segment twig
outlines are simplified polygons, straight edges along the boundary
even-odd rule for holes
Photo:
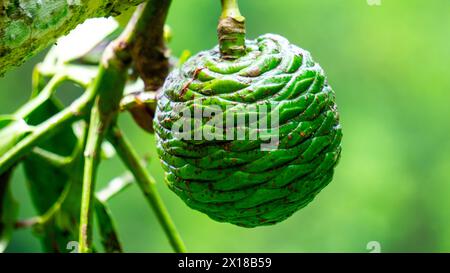
[[[143,15],[141,22],[137,24],[136,28],[135,37],[131,46],[131,52],[134,62],[134,64],[140,76],[144,80],[146,91],[157,91],[163,84],[169,72],[170,65],[169,60],[169,52],[166,46],[164,36],[164,27],[170,5],[171,5],[171,0],[150,0],[146,7],[146,11]]]
[[[27,228],[36,226],[37,225],[44,225],[50,221],[55,216],[58,211],[60,211],[62,205],[65,201],[72,186],[72,183],[68,183],[65,187],[63,191],[60,195],[56,201],[44,214],[40,216],[36,216],[32,218],[16,222],[15,227],[17,229]]]
[[[89,88],[82,96],[71,104],[71,105],[34,128],[32,132],[23,139],[15,146],[0,157],[0,174],[6,171],[42,141],[49,137],[60,129],[83,117],[91,106],[96,94],[96,89]]]
[[[120,103],[127,78],[127,71],[130,65],[135,48],[140,46],[142,42],[148,43],[152,41],[143,41],[143,36],[151,29],[155,27],[156,17],[160,16],[162,21],[165,22],[165,15],[155,11],[160,5],[160,3],[170,3],[170,0],[152,0],[145,4],[140,5],[121,36],[111,43],[107,48],[104,53],[94,88],[98,94],[95,105],[91,113],[90,128],[85,153],[85,162],[83,180],[83,186],[80,221],[79,251],[83,253],[91,251],[92,233],[92,208],[95,185],[96,171],[99,159],[100,147],[111,125],[115,124],[118,112],[120,107]],[[155,31],[159,31],[158,25]]]
[[[100,201],[105,202],[109,200],[115,196],[123,191],[131,185],[133,184],[134,180],[134,178],[132,174],[128,171],[126,173],[121,176],[117,177],[110,181],[106,187],[101,190],[97,192],[96,196]]]
[[[108,136],[109,140],[115,147],[118,154],[126,166],[130,169],[134,176],[138,185],[155,213],[169,240],[175,252],[181,253],[186,252],[184,244],[157,190],[155,180],[148,172],[139,157],[123,134],[119,128],[115,127]]]
[[[16,222],[15,227],[17,229],[29,228],[33,227],[37,225],[41,225],[45,224],[53,218],[55,214],[59,211],[62,205],[66,199],[71,186],[72,185],[68,184],[63,191],[57,200],[44,214],[40,216],[36,216],[28,219],[21,220]],[[126,172],[125,174],[110,181],[106,187],[95,194],[96,202],[103,203],[108,201],[115,196],[122,192],[128,187],[133,184],[134,180],[133,176],[130,172]]]
[[[83,121],[80,125],[81,132],[77,138],[77,143],[75,148],[72,152],[70,156],[62,156],[58,154],[52,152],[39,147],[35,147],[32,152],[32,154],[54,166],[66,171],[66,172],[70,172],[72,168],[69,168],[81,155],[84,149],[86,138],[87,132],[87,128]]]
[[[19,109],[15,114],[18,117],[24,118],[28,116],[39,107],[53,95],[61,84],[69,78],[66,74],[58,74],[53,77],[45,87],[38,93],[36,97],[35,97],[26,104]],[[35,74],[39,72],[34,72]]]
[[[98,163],[101,146],[104,137],[105,127],[103,126],[109,124],[104,124],[100,117],[98,107],[94,107],[91,114],[89,131],[87,143],[85,151],[85,158],[83,178],[82,196],[81,207],[80,223],[79,246],[79,251],[83,253],[91,251],[91,236],[92,230],[90,222],[92,217],[92,211],[91,207],[93,195],[93,191],[95,186],[96,171]]]
[[[101,145],[111,124],[115,122],[119,110],[119,106],[127,78],[127,70],[129,66],[130,59],[123,54],[119,58],[120,48],[116,47],[116,43],[112,43],[107,49],[104,54],[104,58],[99,70],[99,73],[94,86],[98,94],[94,107],[91,112],[89,130],[85,152],[85,161],[83,177],[83,183],[80,220],[79,249],[80,253],[90,252],[92,239],[92,203],[95,186],[96,171],[100,157]]]
[[[131,47],[131,52],[135,67],[139,75],[144,82],[145,86],[143,94],[155,94],[162,86],[169,72],[171,64],[169,60],[170,52],[166,46],[166,40],[169,35],[164,30],[165,22],[171,2],[171,0],[150,0],[147,6],[148,12],[145,13],[145,21],[152,26],[147,28],[138,26],[139,30],[134,42]],[[155,107],[146,103],[139,103],[128,109],[133,118],[140,127],[149,133],[153,133],[153,122]],[[146,95],[141,95],[138,97],[143,97]]]

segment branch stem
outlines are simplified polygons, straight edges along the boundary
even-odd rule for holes
[[[238,5],[238,0],[221,0],[222,8],[222,13],[219,21],[218,30],[219,46],[221,55],[223,59],[236,59],[246,54],[245,37],[245,18],[241,14]]]
[[[0,5],[0,76],[13,67],[21,64],[27,59],[55,42],[58,37],[66,34],[88,18],[113,16],[123,12],[145,1],[143,0],[75,0],[28,1],[5,1],[1,0]]]
[[[54,204],[42,215],[33,217],[33,218],[28,219],[16,222],[15,228],[18,229],[32,227],[39,225],[44,225],[48,223],[49,221],[53,219],[57,212],[59,212],[68,195],[72,185],[71,181],[70,183],[66,184],[64,189]]]
[[[127,72],[130,62],[128,58],[119,57],[120,51],[116,52],[115,41],[106,49],[94,87],[97,91],[97,96],[94,107],[91,112],[88,135],[84,155],[85,159],[84,168],[80,220],[79,249],[81,253],[91,252],[92,236],[92,223],[93,203],[97,169],[100,157],[102,143],[111,125],[115,123],[118,115],[120,102],[123,93],[127,78]]]
[[[93,211],[91,207],[92,205],[93,193],[95,186],[96,171],[97,169],[99,159],[99,155],[104,136],[104,131],[103,126],[108,124],[101,120],[98,107],[94,107],[91,114],[89,130],[87,142],[85,150],[85,159],[83,176],[82,199],[81,204],[80,223],[79,246],[79,251],[82,253],[86,253],[91,251],[92,236],[92,227],[91,220]]]
[[[142,16],[143,16],[141,23],[137,24],[134,34],[136,36],[133,42],[131,53],[137,70],[144,82],[146,91],[157,91],[162,85],[169,72],[169,52],[166,46],[164,36],[164,26],[172,0],[150,0],[146,6]]]
[[[128,74],[128,69],[134,56],[133,53],[144,44],[153,42],[150,40],[143,39],[149,31],[153,29],[163,35],[163,27],[159,28],[157,22],[161,21],[163,26],[167,13],[166,9],[161,13],[158,8],[163,4],[167,4],[167,9],[171,1],[169,0],[151,0],[144,4],[140,5],[136,10],[123,33],[114,41],[108,46],[104,53],[94,87],[97,91],[97,96],[95,104],[91,114],[90,125],[85,153],[85,162],[83,180],[83,188],[81,204],[79,246],[79,251],[82,253],[90,252],[92,240],[92,219],[96,172],[99,161],[99,157],[101,145],[107,133],[116,122],[117,117],[120,107],[120,101],[122,97]],[[160,207],[160,200],[152,195],[152,199]],[[143,52],[142,56],[146,56],[147,52]],[[139,59],[134,59],[135,63]]]
[[[19,109],[14,115],[21,118],[25,118],[28,116],[38,108],[46,101],[50,99],[52,95],[56,92],[57,88],[65,81],[68,79],[67,75],[63,74],[56,74],[49,82],[42,90],[42,91],[37,94],[37,96],[32,99],[26,104]]]
[[[90,108],[91,105],[95,97],[96,90],[92,89],[88,89],[82,96],[71,104],[71,105],[34,128],[33,131],[18,143],[13,148],[9,150],[0,157],[0,174],[3,173],[16,163],[42,141],[49,137],[60,129],[82,118]]]
[[[109,139],[116,149],[117,152],[126,166],[133,174],[137,183],[144,195],[147,201],[150,205],[155,213],[168,238],[171,245],[175,252],[180,253],[186,252],[186,249],[180,235],[177,230],[157,190],[155,179],[148,172],[137,154],[120,129],[115,127],[109,135]]]
[[[106,202],[125,190],[134,183],[134,178],[132,174],[128,171],[122,175],[111,180],[106,187],[102,189],[96,193],[96,197],[102,202]]]

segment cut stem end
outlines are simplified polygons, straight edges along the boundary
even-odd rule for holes
[[[245,19],[240,13],[238,5],[237,0],[221,0],[222,6],[222,14],[220,18],[217,31],[218,33],[220,52],[223,59],[236,59],[246,54],[245,37],[246,32],[245,27]]]

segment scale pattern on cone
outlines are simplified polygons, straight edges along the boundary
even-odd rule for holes
[[[168,186],[193,209],[203,212],[215,220],[248,227],[274,224],[284,220],[309,203],[332,179],[334,169],[340,157],[342,133],[333,90],[328,84],[322,68],[312,60],[310,53],[290,43],[282,36],[268,34],[246,42],[247,54],[233,61],[221,59],[218,47],[198,54],[170,74],[159,96],[154,125],[157,137],[157,148],[164,169]],[[172,130],[174,124],[182,118],[182,109],[188,109],[193,113],[194,106],[206,109],[212,106],[222,108],[225,116],[234,111],[242,115],[249,115],[243,110],[253,106],[266,105],[279,115],[279,138],[278,149],[267,151],[261,149],[262,140],[187,140],[176,137]],[[202,120],[200,130],[204,129],[207,120]]]

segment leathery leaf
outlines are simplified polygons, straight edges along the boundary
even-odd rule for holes
[[[10,181],[12,170],[9,170],[0,176],[0,253],[4,252],[8,245],[13,231],[17,216],[19,206],[15,199],[13,198],[10,187]]]

